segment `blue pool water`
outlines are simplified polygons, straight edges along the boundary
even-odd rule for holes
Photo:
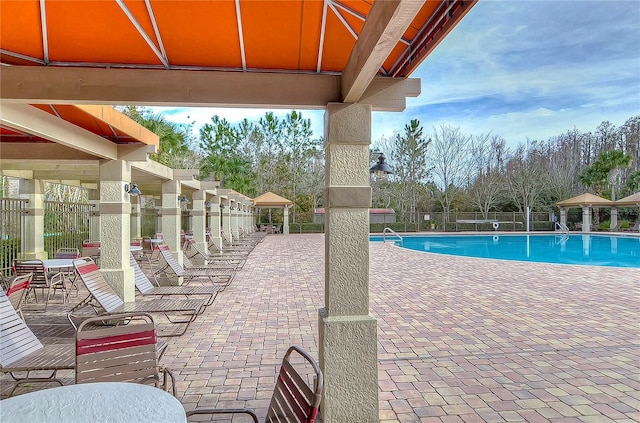
[[[609,236],[589,234],[585,235],[576,235],[469,235],[423,236],[404,236],[402,243],[395,237],[387,236],[387,242],[395,240],[398,245],[405,248],[433,253],[473,257],[523,261],[544,262],[560,264],[586,265],[640,268],[640,237]],[[371,236],[370,241],[382,241],[382,236]]]

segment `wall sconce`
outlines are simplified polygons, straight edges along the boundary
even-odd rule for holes
[[[184,204],[188,204],[189,202],[188,198],[184,195],[182,196],[178,195],[178,200],[179,202]]]
[[[375,174],[379,178],[383,178],[389,174],[393,174],[393,172],[389,165],[385,163],[386,158],[384,154],[380,153],[376,164],[372,166],[369,170],[371,174]]]
[[[208,200],[205,204],[206,207],[209,208],[211,207],[211,202],[209,201]]]
[[[220,209],[223,210],[226,206],[224,204],[220,204]]]
[[[129,184],[125,184],[124,188],[126,193],[127,192],[130,195],[136,196],[142,194],[138,187],[136,183],[134,183],[130,186]]]

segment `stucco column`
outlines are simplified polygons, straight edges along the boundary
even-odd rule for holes
[[[230,202],[226,202],[221,208],[222,230],[225,234],[221,237],[229,242],[232,242],[233,238],[231,230],[231,225]]]
[[[563,225],[567,226],[567,214],[568,216],[567,209],[565,208],[560,208],[560,223]]]
[[[161,224],[164,243],[169,246],[170,251],[177,257],[179,263],[183,264],[183,257],[180,243],[181,213],[181,209],[179,205],[178,196],[180,192],[180,182],[175,180],[170,180],[162,183],[162,209]],[[171,280],[171,284],[182,284],[182,278],[176,278]]]
[[[371,191],[369,175],[369,147],[371,136],[371,105],[329,103],[325,113],[325,141],[326,169],[324,203],[326,212],[325,217],[325,308],[319,309],[320,363],[324,374],[325,388],[323,394],[323,423],[347,422],[378,422],[377,327],[376,319],[369,313],[369,209],[371,205]]]
[[[618,210],[616,207],[612,207],[611,210],[610,229],[612,229],[616,227],[618,222]]]
[[[289,207],[285,206],[283,211],[284,215],[283,233],[284,235],[288,235],[289,233]]]
[[[236,201],[236,203],[233,203],[232,207],[230,207],[230,233],[232,237],[232,239],[237,239],[239,238],[238,223],[238,215],[239,217],[238,209],[239,205]]]
[[[27,213],[24,218],[24,234],[22,258],[27,259],[40,259],[44,260],[48,258],[48,254],[44,249],[44,182],[40,180],[29,180],[21,179],[19,183],[20,198],[28,200],[25,208]]]
[[[131,231],[130,238],[141,238],[141,207],[140,202],[141,200],[139,196],[131,196]]]
[[[206,219],[205,200],[206,194],[204,190],[197,190],[193,192],[192,199],[192,229],[194,240],[201,249],[201,251],[207,251],[206,233]]]
[[[121,160],[113,160],[100,163],[100,261],[100,267],[105,279],[125,302],[135,302],[134,272],[130,265],[129,259],[130,251],[130,219],[131,209],[130,196],[125,190],[124,185],[131,181],[131,168],[128,162]]]
[[[590,208],[589,206],[586,206],[582,207],[583,224],[582,229],[583,232],[590,232],[591,230],[591,217]]]
[[[89,190],[89,204],[92,204],[93,208],[90,218],[90,235],[88,239],[96,240],[100,240],[100,193],[99,189],[95,189]]]
[[[218,249],[222,249],[222,240],[220,231],[221,229],[221,217],[220,200],[218,196],[211,201],[211,205],[209,217],[209,221],[210,235],[211,241]]]

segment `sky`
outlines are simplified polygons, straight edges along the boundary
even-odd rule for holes
[[[511,147],[534,140],[544,140],[576,128],[582,132],[592,132],[605,120],[619,127],[630,117],[640,115],[640,0],[585,1],[581,0],[480,0],[452,31],[410,76],[421,79],[421,94],[415,98],[408,98],[405,112],[374,112],[372,122],[372,143],[401,130],[413,119],[418,119],[427,135],[442,124],[460,127],[463,133],[471,135],[489,134],[502,136]],[[243,119],[256,121],[266,113],[265,109],[179,108],[153,107],[154,111],[163,113],[168,120],[178,123],[193,122],[196,130],[216,114],[235,124]],[[323,111],[302,110],[302,116],[311,120],[314,137],[323,135]],[[289,110],[273,110],[274,114],[284,116]]]

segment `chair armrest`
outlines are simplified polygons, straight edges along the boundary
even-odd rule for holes
[[[48,275],[49,281],[51,285],[62,284],[64,285],[64,273],[62,272],[58,272],[56,273],[51,273]]]
[[[214,414],[246,414],[250,415],[255,423],[260,423],[256,415],[253,411],[246,409],[223,409],[201,408],[196,408],[186,412],[187,418],[193,415]]]
[[[177,389],[175,377],[173,373],[169,368],[165,367],[161,367],[160,369],[163,374],[163,389],[167,392],[169,392],[168,388],[168,381],[167,375],[171,381],[171,392],[173,396],[177,398]]]

